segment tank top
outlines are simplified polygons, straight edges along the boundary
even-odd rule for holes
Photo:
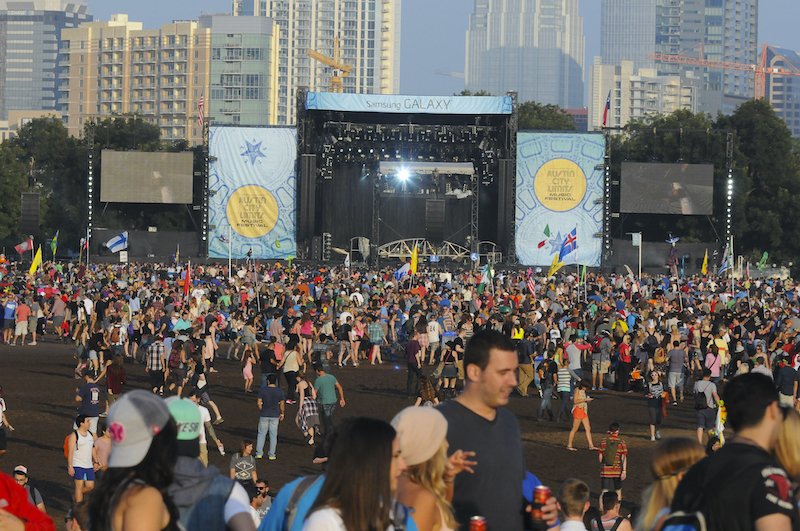
[[[93,469],[92,452],[94,441],[93,437],[89,431],[84,437],[78,432],[76,431],[77,438],[76,445],[73,455],[72,464],[73,467],[88,469]]]
[[[300,354],[293,350],[286,354],[287,357],[283,367],[285,372],[299,372],[299,363],[297,357]]]

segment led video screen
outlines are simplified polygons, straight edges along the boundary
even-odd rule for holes
[[[101,202],[139,203],[188,204],[193,203],[193,154],[189,152],[172,153],[156,152],[138,152],[132,151],[124,152],[103,150],[101,161],[101,177],[100,198]]]
[[[622,162],[620,212],[627,213],[671,214],[686,215],[713,215],[713,165],[709,164],[653,163]]]

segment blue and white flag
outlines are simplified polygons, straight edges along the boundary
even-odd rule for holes
[[[127,249],[128,245],[128,231],[126,231],[121,234],[112,238],[105,243],[106,247],[110,250],[115,253],[119,251]]]
[[[568,233],[562,245],[561,249],[559,253],[558,261],[561,262],[565,256],[576,250],[578,245],[577,242],[577,227]]]
[[[406,263],[401,267],[395,271],[394,276],[399,283],[404,277],[409,276],[411,267],[410,263]]]

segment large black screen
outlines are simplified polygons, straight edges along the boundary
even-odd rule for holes
[[[681,164],[623,162],[622,167],[620,212],[625,213],[645,213],[691,215],[713,215],[713,164]]]

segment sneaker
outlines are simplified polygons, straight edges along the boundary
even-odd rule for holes
[[[655,435],[656,439],[659,440],[661,439],[661,436],[660,431],[656,430]]]
[[[262,455],[258,455],[257,454],[256,459],[262,459],[263,457]]]
[[[269,456],[268,459],[271,460],[276,460],[276,456]]]
[[[655,442],[656,440],[657,439],[653,436],[651,436],[650,440],[651,442]]]
[[[678,404],[678,402],[677,401],[673,401],[672,405],[675,406],[679,405]]]
[[[9,346],[14,347],[17,345],[15,344],[17,343],[13,342],[9,344]]]
[[[591,390],[594,390],[592,391],[596,390],[596,387],[595,386],[592,386]]]
[[[33,346],[37,345],[37,342],[32,342],[28,343],[29,345]]]
[[[105,411],[104,413],[100,413],[99,416],[100,417],[107,417],[108,414]]]
[[[684,401],[684,397],[685,396],[681,395],[679,400],[680,400],[681,403],[685,402]]]
[[[224,421],[225,420],[221,417],[219,417],[212,423],[215,425],[219,425],[223,423]]]

